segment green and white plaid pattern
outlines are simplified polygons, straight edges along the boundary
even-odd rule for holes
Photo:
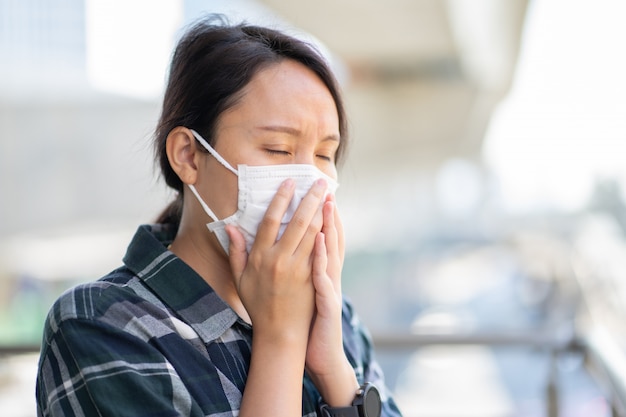
[[[247,375],[251,352],[252,328],[235,314],[201,277],[166,248],[173,238],[173,229],[166,225],[144,225],[139,228],[128,249],[123,266],[95,282],[78,286],[64,293],[54,305],[49,313],[44,333],[36,388],[38,416],[135,416],[167,417],[172,416],[237,416]],[[383,416],[401,416],[395,404],[387,394],[380,368],[373,357],[370,337],[353,313],[351,305],[344,301],[344,347],[360,381],[370,381],[380,387],[384,401]],[[303,378],[303,416],[315,416],[319,394],[306,374]]]

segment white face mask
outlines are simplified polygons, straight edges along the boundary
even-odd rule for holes
[[[233,215],[220,220],[202,199],[194,186],[190,183],[189,187],[213,222],[207,224],[208,229],[215,234],[224,250],[228,253],[230,240],[225,230],[226,225],[235,224],[244,236],[248,253],[249,253],[256,237],[259,225],[279,187],[285,180],[290,178],[295,181],[295,189],[293,198],[282,219],[277,239],[281,237],[287,225],[290,221],[300,203],[315,181],[321,178],[325,179],[328,185],[326,194],[334,194],[338,186],[337,182],[313,165],[303,164],[293,164],[258,166],[238,165],[237,171],[229,163],[210,146],[208,142],[192,129],[191,131],[198,141],[225,167],[238,176],[238,209]]]

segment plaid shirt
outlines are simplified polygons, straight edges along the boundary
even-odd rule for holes
[[[251,354],[252,328],[227,305],[198,274],[166,248],[175,235],[173,229],[165,225],[139,227],[128,249],[123,266],[97,281],[79,286],[64,293],[54,305],[49,313],[44,333],[36,389],[38,416],[237,416],[247,376]],[[344,303],[343,312],[344,348],[360,382],[371,381],[379,387],[383,401],[383,416],[401,416],[385,387],[381,370],[374,359],[370,337],[357,319],[349,303]],[[315,416],[320,395],[308,377],[304,374],[302,416]]]

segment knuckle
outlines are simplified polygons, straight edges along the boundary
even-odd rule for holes
[[[278,257],[271,267],[272,276],[276,278],[283,276],[285,273],[289,268],[286,267],[286,263],[284,261],[281,257]]]
[[[310,194],[311,196],[315,198],[315,200],[320,200],[322,199],[324,195],[324,191],[322,188],[316,187],[315,186],[311,189]]]
[[[315,219],[309,223],[307,227],[307,232],[313,234],[314,234],[318,233],[321,229],[322,225],[321,222],[320,222]]]
[[[291,221],[291,223],[295,225],[296,227],[300,229],[304,229],[308,227],[309,224],[308,223],[302,216],[298,215],[294,215],[294,216]]]
[[[281,220],[278,216],[271,212],[267,212],[263,218],[262,217],[261,224],[265,227],[272,228],[276,227],[280,224]]]
[[[248,258],[248,264],[252,266],[255,270],[259,270],[262,268],[264,261],[264,257],[261,252],[253,250],[249,255]]]

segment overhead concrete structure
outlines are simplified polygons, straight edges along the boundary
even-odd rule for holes
[[[342,60],[348,70],[349,80],[346,90],[354,135],[359,144],[356,148],[358,159],[365,162],[372,158],[388,158],[396,164],[421,165],[429,169],[451,155],[458,154],[473,157],[477,154],[492,110],[507,92],[513,78],[528,0],[392,0],[388,1],[324,0],[313,2],[294,2],[287,0],[261,0],[281,17],[318,38]]]

